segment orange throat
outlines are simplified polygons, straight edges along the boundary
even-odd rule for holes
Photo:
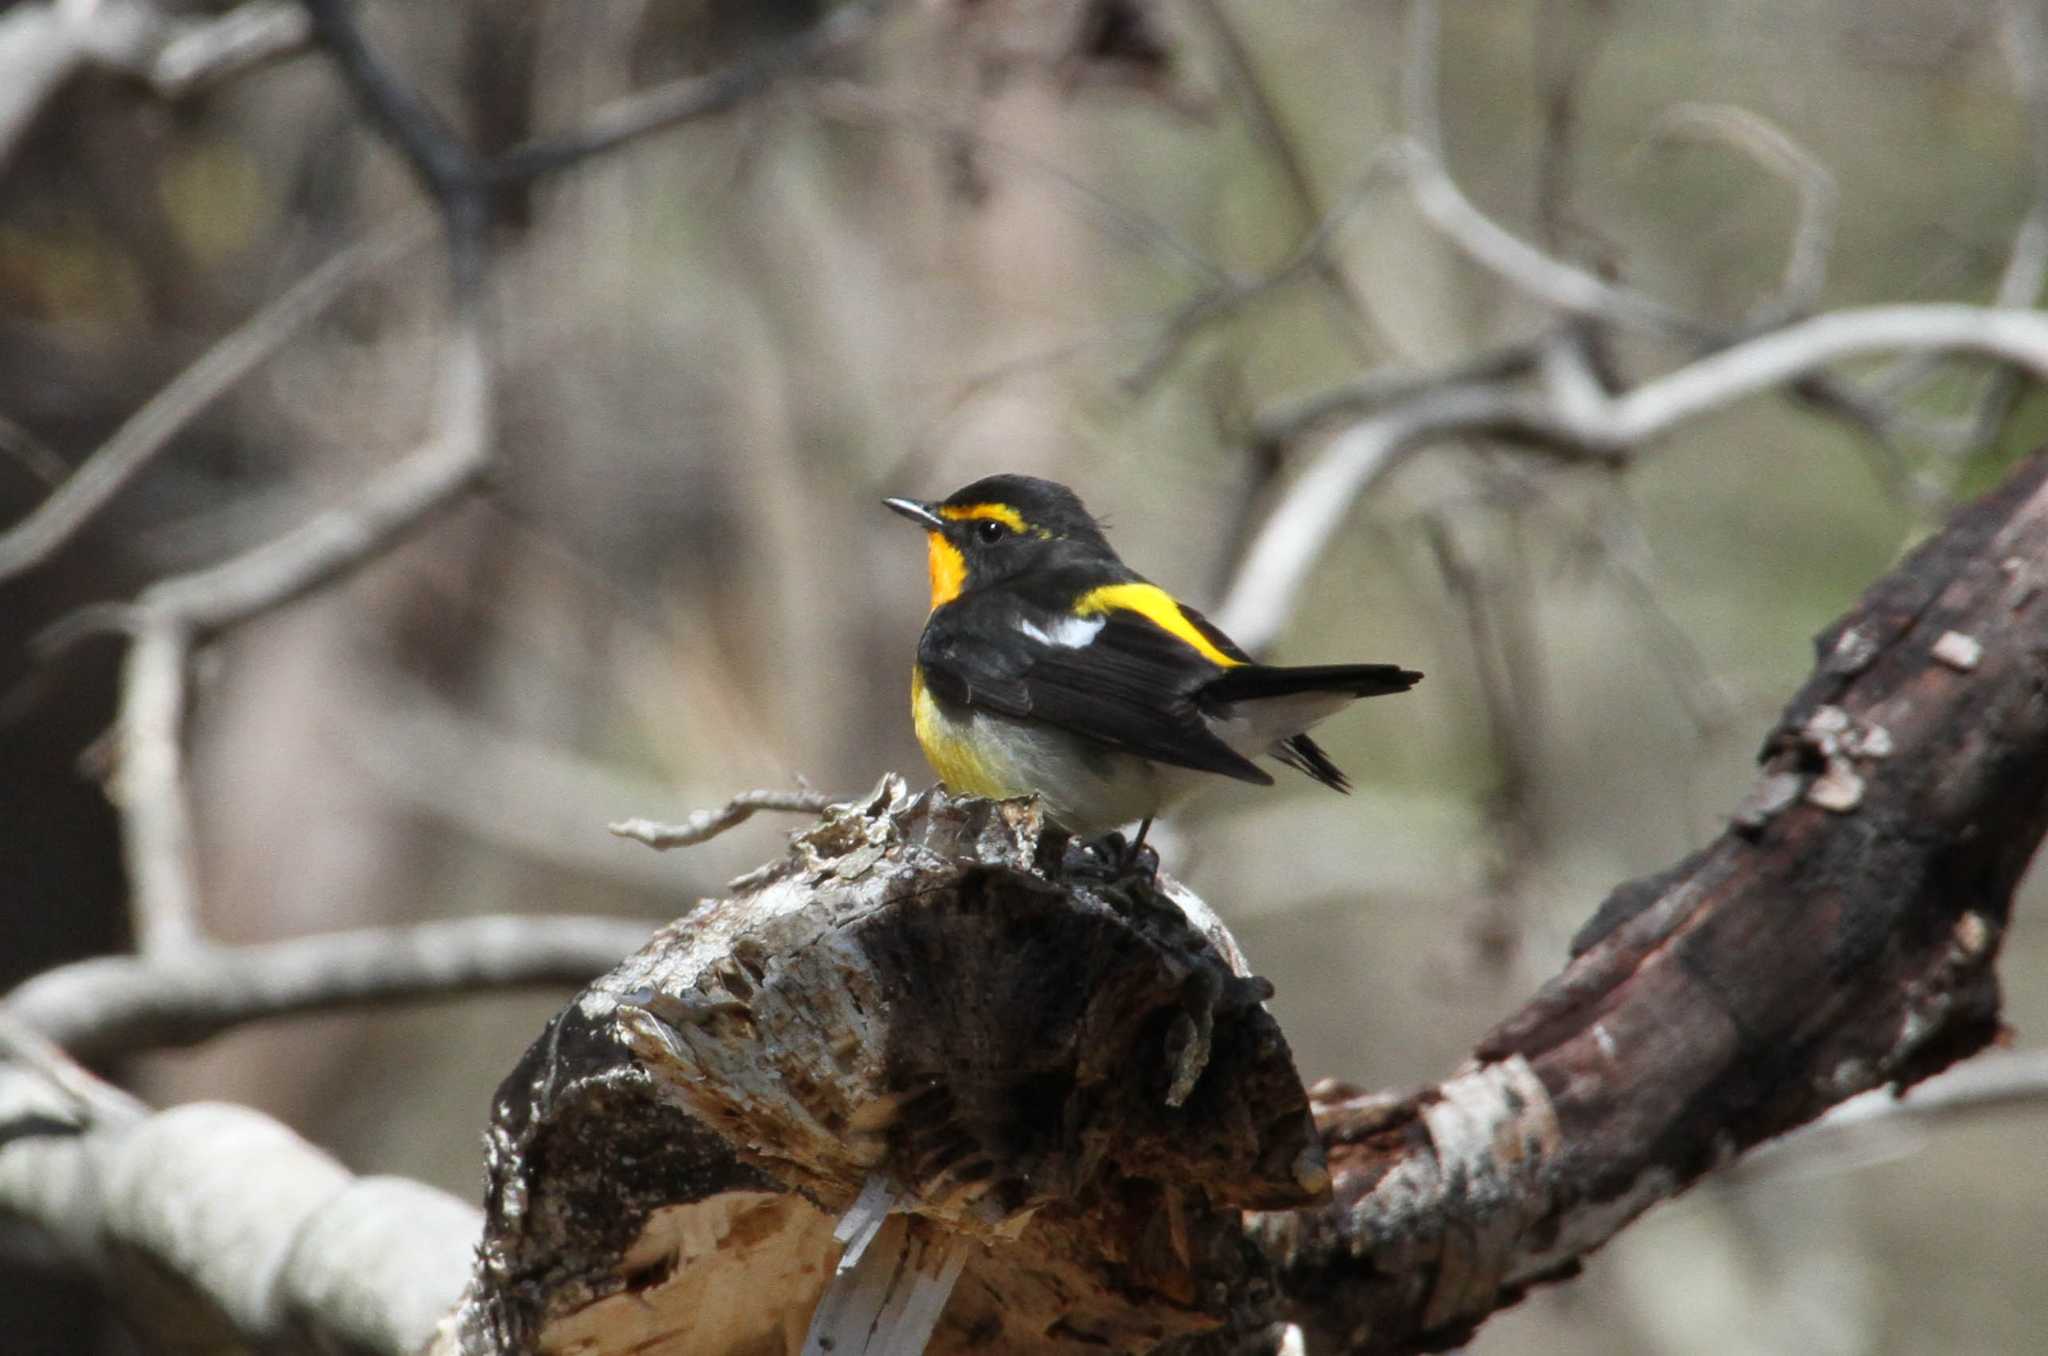
[[[931,607],[934,611],[958,597],[965,585],[967,569],[963,554],[937,531],[928,532],[928,568],[931,591]]]

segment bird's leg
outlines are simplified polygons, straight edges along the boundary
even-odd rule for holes
[[[1118,870],[1121,876],[1134,876],[1150,879],[1156,878],[1160,861],[1156,851],[1147,847],[1145,840],[1153,821],[1153,816],[1147,815],[1141,822],[1138,832],[1121,854]]]

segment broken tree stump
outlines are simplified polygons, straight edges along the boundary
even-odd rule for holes
[[[476,1283],[458,1318],[463,1347],[472,1351],[689,1352],[914,1350],[919,1328],[933,1329],[929,1350],[1145,1350],[1186,1334],[1255,1332],[1273,1319],[1263,1260],[1243,1235],[1240,1211],[1309,1205],[1328,1190],[1320,1142],[1284,1038],[1228,934],[1196,899],[1163,877],[1155,885],[1062,871],[1065,838],[1044,826],[1033,804],[911,795],[896,777],[794,838],[789,856],[669,927],[561,1014],[500,1089],[490,1138],[486,1233]]]

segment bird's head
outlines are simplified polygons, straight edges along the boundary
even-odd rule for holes
[[[1050,571],[1064,565],[1085,562],[1117,562],[1098,525],[1071,489],[1051,481],[1022,475],[1004,474],[982,478],[936,503],[899,498],[884,499],[885,506],[927,529],[932,608],[936,610],[964,593],[1008,580],[1030,571]]]

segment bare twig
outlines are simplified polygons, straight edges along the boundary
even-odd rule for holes
[[[1809,310],[1820,298],[1839,213],[1839,194],[1833,174],[1819,159],[1775,123],[1748,109],[1722,104],[1684,103],[1667,110],[1651,127],[1650,140],[1690,139],[1726,145],[1787,182],[1796,194],[1797,211],[1778,291],[1757,308],[1749,323],[1758,329],[1773,326]]]
[[[1516,344],[1475,355],[1447,367],[1426,371],[1399,366],[1372,370],[1350,382],[1276,403],[1257,414],[1250,436],[1259,444],[1291,445],[1332,426],[1350,422],[1375,411],[1446,386],[1510,380],[1530,375],[1538,361],[1538,345]]]
[[[0,414],[0,454],[17,464],[27,474],[51,490],[62,483],[69,470],[63,459],[49,446],[29,430],[13,420]]]
[[[1430,389],[1352,425],[1337,437],[1276,506],[1253,543],[1218,614],[1218,623],[1249,647],[1263,646],[1280,631],[1307,571],[1347,516],[1356,497],[1401,455],[1433,440],[1460,433],[1490,433],[1529,444],[1550,455],[1615,464],[1630,460],[1644,444],[1697,417],[1852,357],[1901,350],[1968,351],[2048,376],[2048,315],[1953,305],[1904,305],[1832,311],[1720,350],[1619,396],[1608,397],[1596,386],[1576,386],[1571,401],[1485,383],[1463,383]]]
[[[1300,148],[1258,70],[1257,64],[1237,27],[1218,0],[1195,0],[1194,9],[1201,15],[1216,40],[1243,101],[1254,138],[1278,168],[1298,214],[1300,227],[1317,243],[1303,254],[1302,263],[1326,285],[1328,297],[1335,299],[1343,322],[1339,329],[1359,357],[1365,356],[1366,333],[1378,330],[1366,301],[1338,260],[1321,245],[1327,234],[1322,225],[1331,217]]]
[[[489,454],[491,379],[478,320],[472,313],[459,323],[448,345],[435,437],[379,477],[350,504],[313,516],[275,539],[209,568],[157,582],[131,604],[91,609],[57,624],[41,640],[45,650],[109,626],[133,633],[118,725],[122,742],[114,793],[122,814],[136,939],[146,951],[197,939],[197,887],[192,875],[190,814],[183,777],[182,730],[191,647],[213,632],[303,595],[373,557],[438,508],[466,492],[484,470]]]
[[[480,161],[433,108],[367,40],[355,17],[353,0],[299,0],[311,22],[313,38],[328,53],[362,111],[381,134],[400,152],[437,206],[444,221],[452,277],[457,296],[472,296],[482,282],[490,211],[489,192]]]
[[[253,0],[216,15],[199,15],[168,19],[164,38],[142,73],[156,93],[168,98],[178,98],[269,61],[298,52],[306,46],[311,32],[304,13],[290,0]]]
[[[509,182],[553,172],[623,146],[653,132],[728,110],[780,78],[807,68],[865,38],[874,27],[873,4],[855,3],[832,8],[817,25],[753,57],[713,73],[683,78],[625,96],[597,110],[575,131],[557,136],[542,136],[498,155],[480,167],[485,177],[495,183]]]
[[[737,794],[722,807],[697,812],[678,824],[663,824],[645,819],[627,819],[607,826],[614,835],[643,843],[660,851],[704,843],[763,811],[818,814],[835,804],[846,803],[850,798],[805,791],[754,790]]]
[[[123,819],[123,854],[131,889],[131,917],[135,946],[147,955],[190,946],[201,940],[191,812],[184,783],[182,746],[192,629],[171,614],[145,613],[131,642],[123,672],[118,759],[108,790]]]
[[[167,446],[192,419],[260,364],[357,282],[395,264],[426,241],[426,223],[414,219],[338,252],[225,336],[146,402],[28,517],[0,536],[0,581],[46,561]]]
[[[173,954],[97,957],[37,974],[0,1001],[0,1017],[24,1024],[81,1058],[93,1059],[200,1042],[243,1024],[284,1016],[517,987],[583,984],[643,944],[654,929],[654,922],[607,918],[494,916],[317,935],[231,948],[191,948]]]
[[[1522,292],[1568,314],[1598,318],[1617,325],[1695,340],[1703,337],[1703,326],[1680,311],[1633,289],[1604,280],[1587,271],[1550,256],[1499,225],[1471,202],[1435,155],[1412,139],[1397,147],[1390,162],[1405,177],[1420,213],[1474,262],[1504,278]]]
[[[1553,251],[1560,251],[1568,228],[1583,94],[1588,75],[1609,32],[1607,7],[1588,4],[1580,0],[1548,0],[1536,14],[1533,33],[1544,134],[1537,154],[1535,208],[1538,237]],[[1431,146],[1441,156],[1441,144]]]

